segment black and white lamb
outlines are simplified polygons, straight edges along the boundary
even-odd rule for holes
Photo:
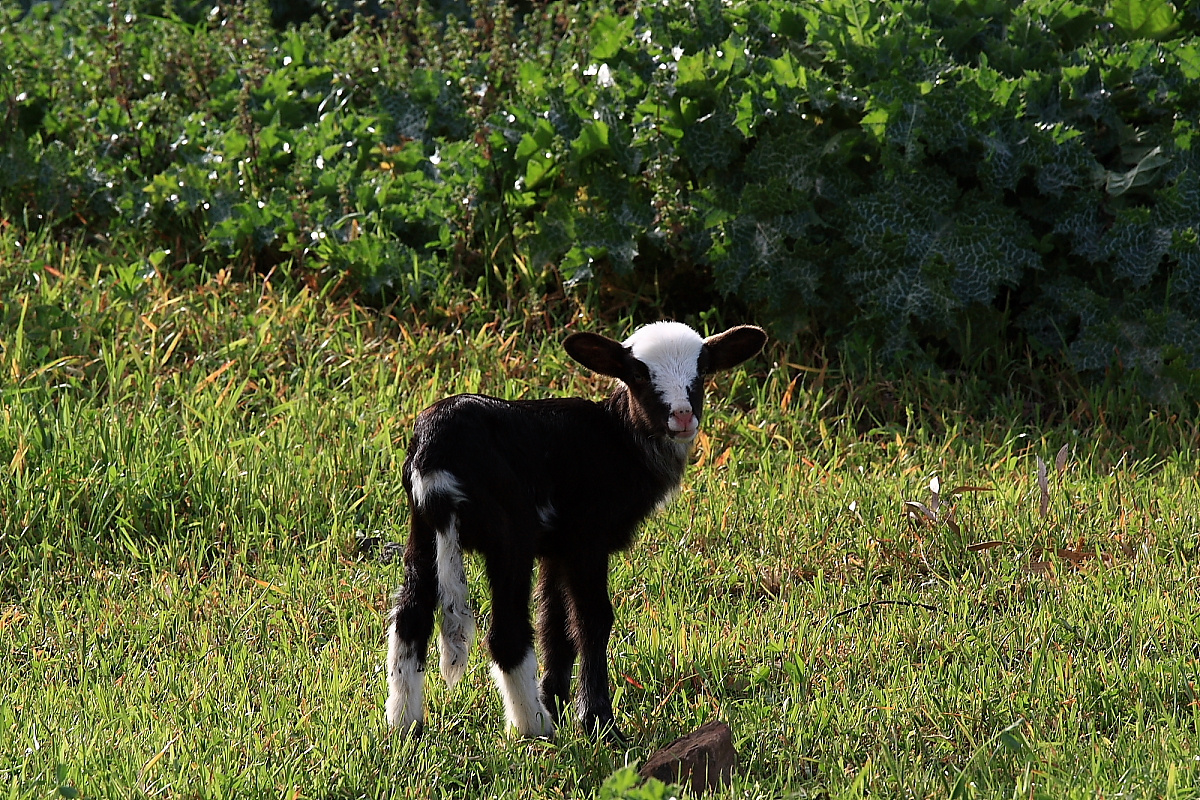
[[[620,381],[602,403],[580,398],[509,401],[473,394],[450,396],[419,414],[402,477],[411,508],[411,529],[404,555],[404,580],[387,621],[388,724],[405,733],[423,725],[423,679],[436,608],[442,609],[439,643],[441,675],[451,687],[463,676],[475,630],[463,565],[463,550],[482,554],[492,597],[491,625],[486,638],[509,724],[525,736],[551,736],[569,697],[574,663],[580,661],[576,708],[583,727],[590,735],[624,739],[614,722],[607,672],[607,646],[614,618],[607,585],[609,555],[630,546],[640,523],[677,492],[702,417],[705,376],[740,364],[760,351],[767,337],[757,326],[738,326],[706,339],[681,323],[659,322],[640,328],[623,343],[592,333],[575,333],[563,342],[568,354],[585,367]],[[544,672],[539,684],[529,606],[534,559],[539,560],[537,632]]]

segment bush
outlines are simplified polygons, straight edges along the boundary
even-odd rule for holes
[[[1155,399],[1200,389],[1200,158],[1194,145],[1200,100],[1200,13],[1162,1],[832,0],[825,2],[541,3],[520,7],[475,0],[469,4],[399,0],[354,18],[332,2],[325,17],[277,30],[268,5],[188,5],[187,21],[170,6],[69,3],[3,19],[5,127],[0,132],[0,212],[18,226],[132,237],[148,248],[171,251],[161,269],[205,258],[265,271],[279,265],[317,280],[338,277],[366,295],[423,304],[447,286],[620,286],[639,296],[666,297],[674,313],[722,305],[749,310],[778,333],[902,363],[973,364],[986,349],[1064,357],[1080,374],[1131,373]]]

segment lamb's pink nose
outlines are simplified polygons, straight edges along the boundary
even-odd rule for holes
[[[676,423],[678,430],[685,431],[695,427],[694,416],[691,409],[686,410],[677,410],[672,412],[672,416]]]

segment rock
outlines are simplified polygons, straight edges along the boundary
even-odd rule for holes
[[[689,785],[696,795],[729,784],[737,761],[737,754],[733,745],[731,729],[725,722],[714,721],[705,724],[693,732],[679,738],[652,754],[638,772],[644,778],[653,777],[668,783]]]

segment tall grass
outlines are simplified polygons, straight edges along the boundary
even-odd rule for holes
[[[604,393],[606,383],[569,364],[559,345],[562,322],[578,309],[534,308],[501,319],[465,298],[435,326],[398,309],[371,312],[306,291],[212,276],[191,289],[165,284],[150,270],[124,279],[97,251],[1,239],[0,303],[0,650],[8,654],[0,671],[0,790],[12,796],[230,796],[591,797],[614,771],[714,716],[730,722],[742,760],[726,796],[1194,796],[1197,782],[1197,492],[1194,422],[1153,416],[1110,387],[1085,394],[1046,428],[1023,403],[994,397],[998,415],[980,417],[978,387],[917,377],[903,384],[828,373],[777,346],[751,368],[720,377],[710,391],[711,414],[680,498],[647,525],[637,546],[614,559],[615,628],[611,668],[617,714],[633,741],[624,752],[591,742],[567,726],[555,742],[507,739],[481,651],[454,692],[430,675],[428,733],[417,743],[390,738],[383,724],[382,612],[401,575],[395,556],[408,517],[398,474],[413,415],[449,391],[482,391],[508,397]],[[478,563],[469,561],[475,605],[488,614]],[[621,334],[629,320],[584,320]],[[1045,494],[1037,478],[1037,457],[1048,463]]]

